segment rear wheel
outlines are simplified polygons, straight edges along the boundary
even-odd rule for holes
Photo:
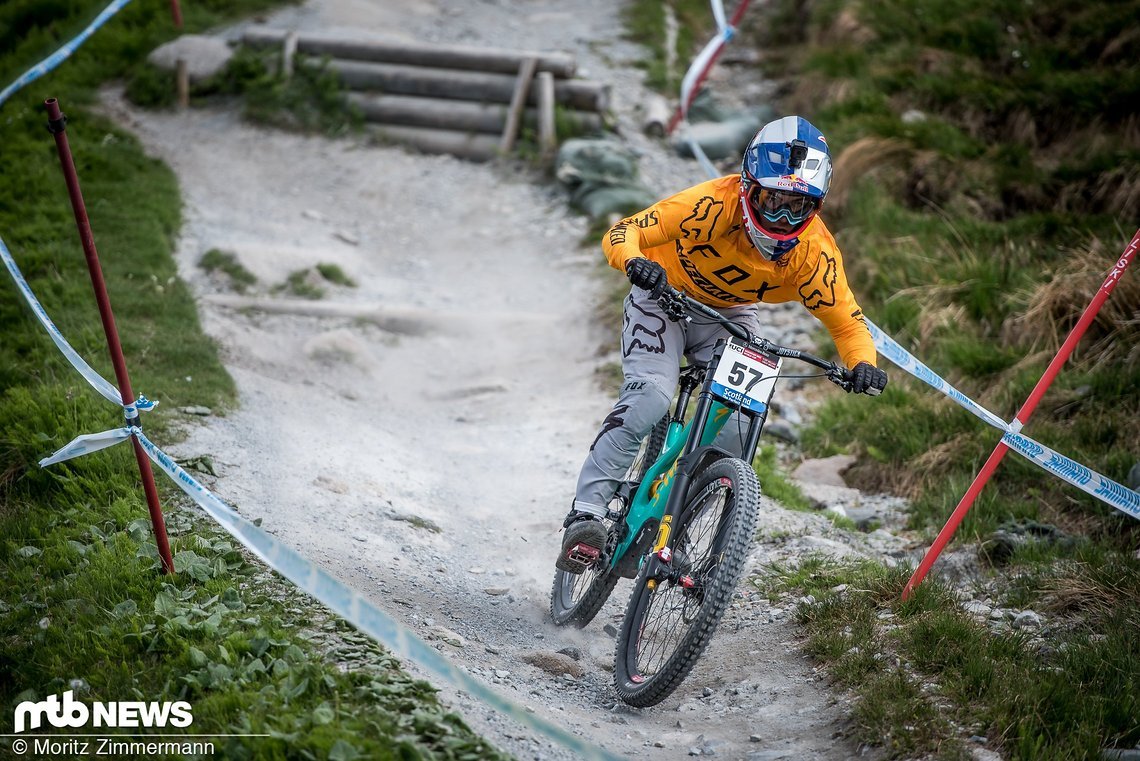
[[[670,578],[654,581],[646,577],[653,564],[643,563],[619,634],[615,662],[615,689],[623,701],[637,707],[653,706],[668,697],[686,677],[709,642],[728,605],[749,553],[755,526],[760,490],[755,472],[740,459],[720,459],[695,476],[685,505],[676,523],[670,544],[673,555]]]
[[[581,574],[572,574],[557,568],[553,582],[550,607],[552,620],[557,625],[573,625],[580,628],[590,623],[606,602],[620,577],[613,573],[609,561],[617,545],[617,540],[612,523],[606,520],[609,531],[607,546],[598,561]],[[663,448],[668,428],[668,417],[663,417],[643,441],[638,453],[627,474],[625,481],[639,482],[653,462],[658,458]]]

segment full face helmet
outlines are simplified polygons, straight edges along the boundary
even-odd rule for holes
[[[767,124],[753,138],[745,152],[742,164],[740,192],[744,226],[756,248],[768,259],[776,259],[795,245],[801,232],[806,228],[820,208],[830,185],[832,166],[828,147],[824,137],[809,121],[797,116],[787,116]]]

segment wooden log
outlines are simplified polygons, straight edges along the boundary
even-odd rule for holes
[[[543,156],[548,158],[553,155],[557,142],[555,122],[554,82],[553,75],[548,72],[541,72],[537,75],[538,101],[537,113],[538,117],[538,135],[540,151]]]
[[[406,144],[426,153],[445,153],[473,161],[488,161],[498,156],[499,138],[485,133],[470,133],[453,130],[433,129],[376,124],[369,126],[369,131],[383,141]]]
[[[513,149],[525,102],[530,91],[530,85],[534,77],[537,63],[536,59],[530,58],[524,60],[519,67],[514,90],[500,142],[499,149],[502,154],[509,154]]]
[[[337,74],[343,84],[351,89],[372,90],[395,94],[489,102],[509,103],[514,92],[516,77],[501,74],[428,68],[424,67],[332,60],[328,62],[329,70]],[[584,111],[605,112],[609,108],[610,89],[608,85],[581,80],[556,80],[555,85],[555,99],[557,103]],[[532,91],[525,102],[530,105],[536,105],[537,95]]]
[[[655,137],[664,137],[667,126],[672,116],[673,111],[665,97],[655,93],[649,93],[644,103],[642,129],[645,134]]]
[[[487,103],[397,95],[351,92],[346,94],[348,102],[358,109],[366,121],[402,126],[412,126],[501,134],[506,122],[508,105],[499,103]],[[563,108],[562,118],[579,131],[585,133],[602,132],[604,125],[600,114]],[[532,107],[523,110],[522,124],[538,129],[539,125],[538,111]]]
[[[299,37],[297,33],[291,31],[285,35],[283,43],[282,62],[282,71],[285,79],[291,79],[294,69],[294,61],[297,50],[298,41]]]
[[[180,109],[185,109],[189,107],[189,88],[190,84],[188,66],[185,59],[179,58],[176,62],[176,75],[177,101]]]
[[[347,40],[317,35],[304,35],[299,38],[298,51],[304,54],[351,60],[359,60],[510,74],[516,73],[522,61],[528,58],[537,58],[537,71],[548,71],[562,79],[574,77],[576,69],[575,58],[569,54],[556,52],[532,52],[467,46],[352,40]],[[278,47],[282,41],[285,31],[261,27],[247,30],[242,37],[244,44],[257,47]]]

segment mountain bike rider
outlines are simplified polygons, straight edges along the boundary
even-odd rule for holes
[[[860,309],[847,283],[840,251],[818,212],[830,186],[832,167],[828,146],[820,131],[802,117],[788,116],[765,125],[746,147],[741,172],[693,186],[615,224],[602,239],[609,264],[625,272],[633,286],[625,301],[622,340],[624,386],[582,466],[572,508],[564,523],[565,531],[557,568],[579,574],[589,566],[579,558],[594,556],[604,547],[608,530],[601,519],[645,436],[667,412],[678,380],[682,354],[692,363],[707,363],[718,339],[729,336],[721,325],[669,321],[655,300],[671,285],[755,333],[760,329],[758,302],[777,303],[798,300],[828,328],[845,365],[852,370],[852,390],[859,393],[886,387],[887,375],[876,367],[876,351]],[[735,418],[725,426],[714,444],[739,457],[742,446]]]

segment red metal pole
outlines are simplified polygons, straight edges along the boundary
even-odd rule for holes
[[[1012,426],[1018,430],[1027,422],[1053,381],[1134,257],[1140,245],[1140,228],[1127,247],[1108,275],[1015,417]],[[902,595],[904,600],[908,598],[913,589],[923,580],[938,557],[955,532],[983,488],[1009,449],[1003,442],[999,442],[927,552],[905,587]]]
[[[708,73],[715,64],[723,49],[723,45],[713,55],[710,59],[707,66],[699,73],[692,90],[692,98],[698,93]],[[666,128],[666,135],[671,134],[676,128],[690,104],[686,103],[680,103]],[[729,27],[736,28],[751,0],[741,0],[729,22]]]
[[[174,26],[178,29],[182,29],[183,25],[182,13],[181,12],[179,0],[170,0],[171,4],[171,9]]]
[[[129,377],[89,221],[65,131],[66,119],[60,110],[57,100],[51,97],[45,103],[49,118],[49,130],[53,133],[92,283],[120,392],[124,403],[132,403],[134,399]],[[132,437],[133,444],[160,556],[166,573],[173,573],[174,569],[168,540],[150,462],[140,443]],[[134,417],[126,422],[130,425],[139,425],[138,412]]]

